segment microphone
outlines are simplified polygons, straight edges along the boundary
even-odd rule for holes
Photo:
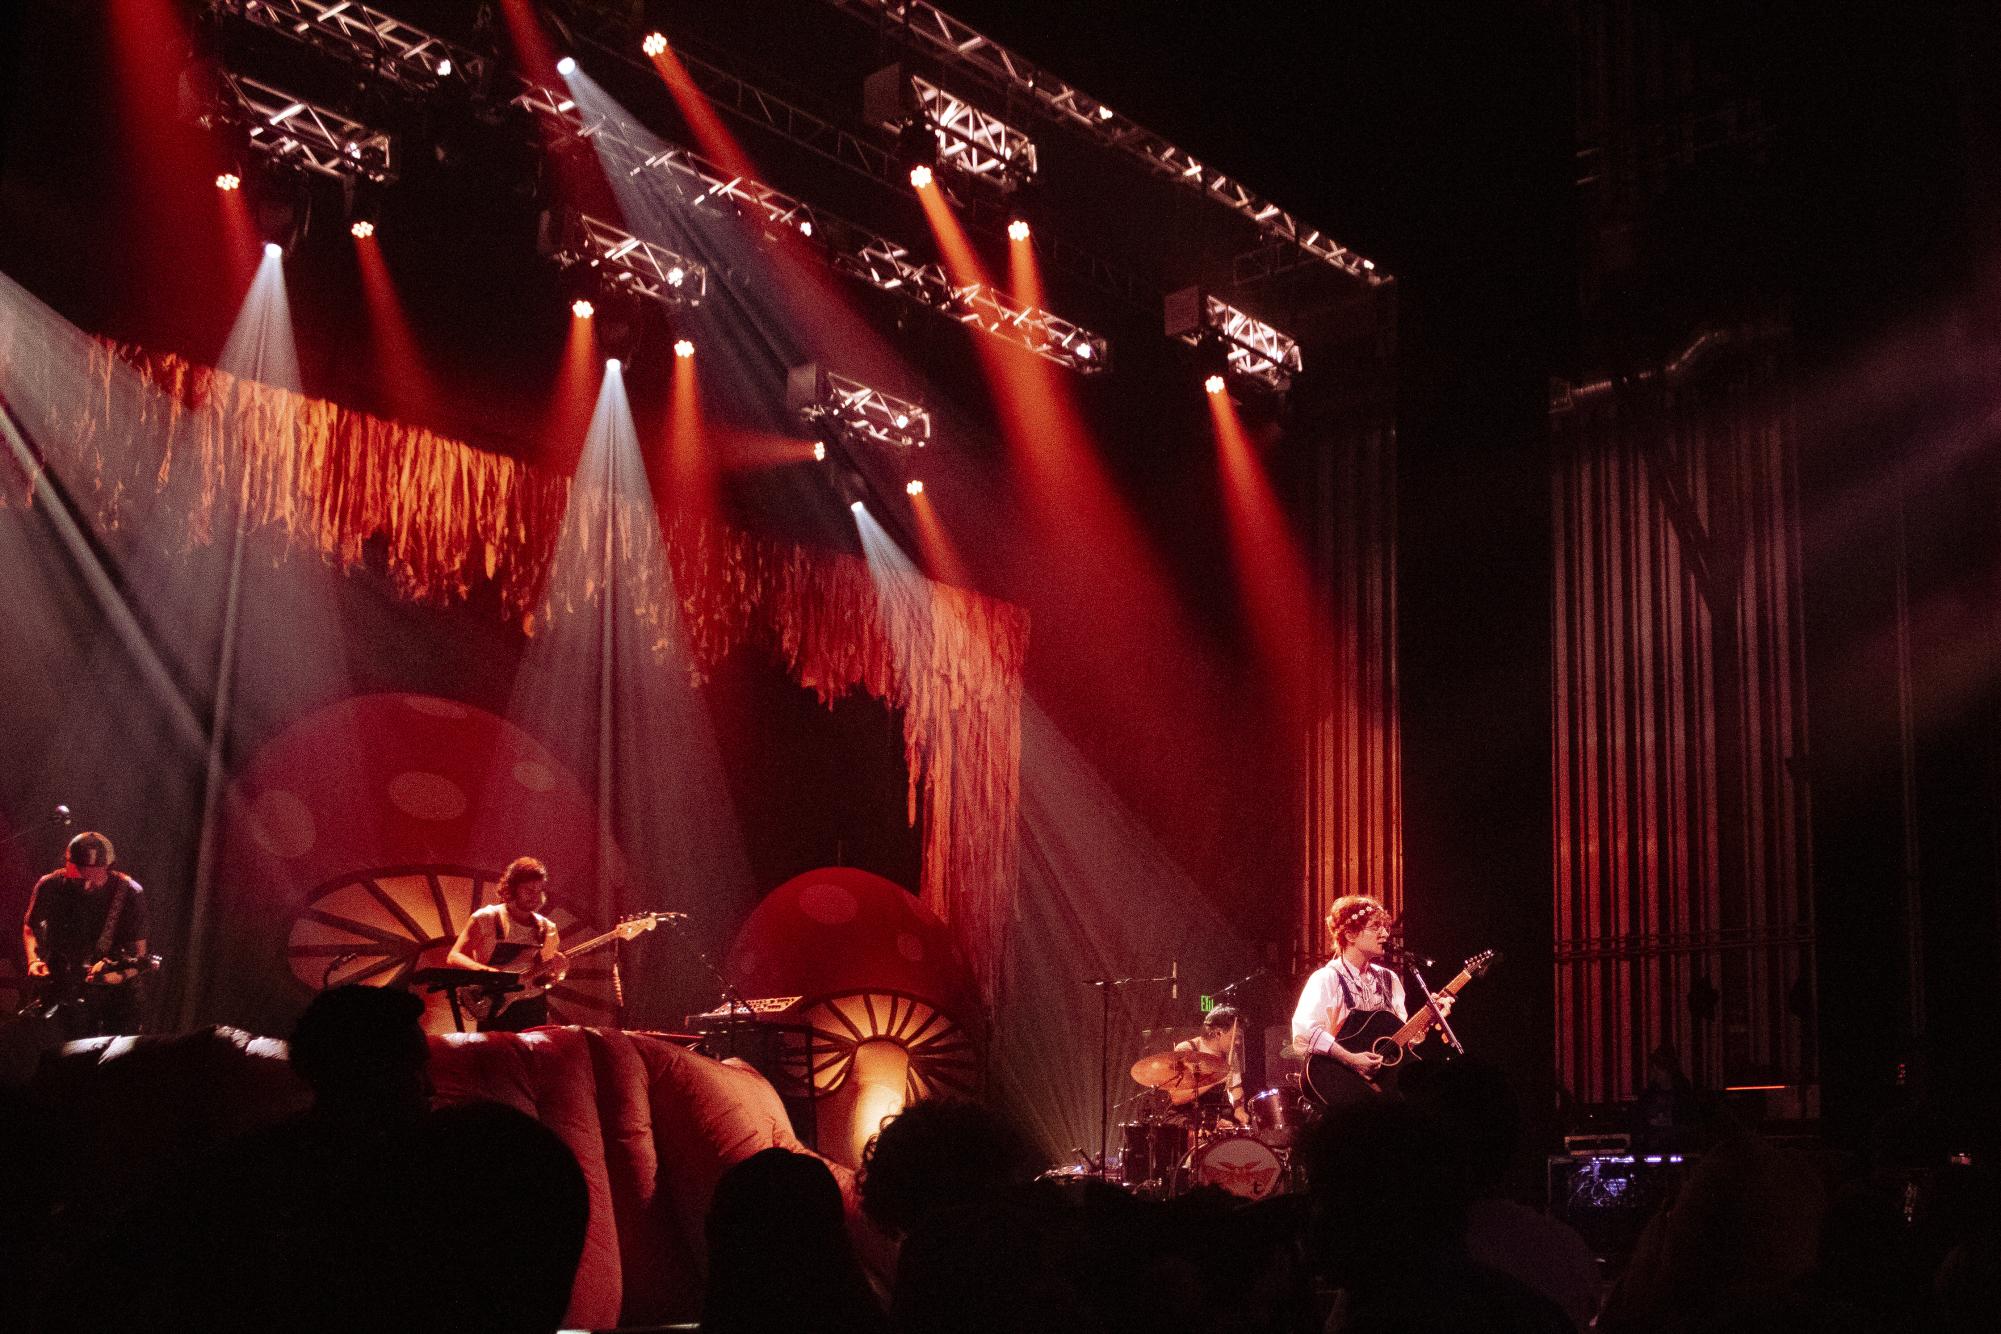
[[[59,804],[54,809],[52,818],[58,823],[66,827],[72,824],[72,814],[70,808],[66,805]]]
[[[1178,985],[1178,960],[1171,961],[1170,980],[1170,1001],[1178,1001],[1179,990]]]

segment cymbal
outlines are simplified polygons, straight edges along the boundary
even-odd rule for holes
[[[1164,1089],[1174,1094],[1199,1092],[1201,1088],[1227,1077],[1228,1061],[1222,1056],[1194,1050],[1171,1050],[1142,1057],[1130,1069],[1135,1081],[1148,1087]]]

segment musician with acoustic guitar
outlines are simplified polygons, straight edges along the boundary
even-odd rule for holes
[[[1310,976],[1302,991],[1291,1025],[1295,1048],[1306,1057],[1330,1058],[1373,1086],[1383,1073],[1384,1058],[1372,1049],[1351,1050],[1336,1039],[1345,1031],[1354,1031],[1351,1019],[1375,1012],[1392,1012],[1400,1022],[1407,1020],[1403,980],[1381,961],[1389,945],[1390,919],[1387,909],[1371,896],[1343,896],[1333,904],[1325,920],[1334,957]],[[1437,1012],[1448,1015],[1454,998],[1445,993],[1434,1000]]]
[[[540,911],[547,901],[548,868],[537,858],[525,856],[515,859],[503,874],[499,887],[500,902],[477,910],[468,919],[446,960],[450,966],[516,976],[523,986],[507,996],[508,1003],[478,1024],[481,1031],[518,1031],[549,1023],[547,991],[567,975],[569,960],[559,947],[558,928]]]

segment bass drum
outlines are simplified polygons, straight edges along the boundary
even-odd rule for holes
[[[1234,1132],[1211,1137],[1199,1145],[1189,1159],[1189,1182],[1191,1186],[1212,1185],[1243,1198],[1257,1200],[1278,1192],[1284,1183],[1285,1167],[1277,1152],[1255,1135],[1247,1132]]]

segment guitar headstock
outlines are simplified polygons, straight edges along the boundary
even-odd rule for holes
[[[628,915],[620,920],[613,932],[622,940],[631,940],[639,935],[654,929],[662,922],[674,918],[676,914],[661,912],[646,912]]]
[[[1475,978],[1483,977],[1502,957],[1500,952],[1495,950],[1485,950],[1465,960],[1463,966],[1465,972]]]

